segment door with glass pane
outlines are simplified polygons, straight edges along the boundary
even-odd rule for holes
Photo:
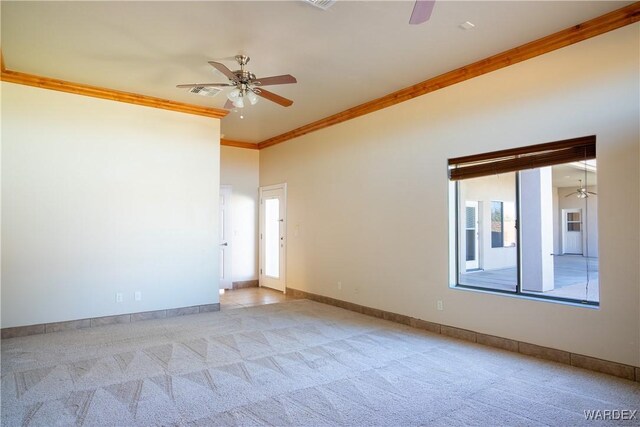
[[[582,232],[582,209],[563,209],[563,253],[568,254],[583,254],[582,243],[583,239]]]
[[[465,247],[466,251],[465,262],[466,271],[479,269],[479,257],[478,250],[479,246],[478,242],[479,238],[478,224],[479,226],[478,215],[478,208],[479,204],[478,201],[466,201],[465,204]]]
[[[260,188],[260,267],[259,276],[260,285],[285,292],[286,287],[285,282],[286,218],[286,183]]]
[[[232,187],[228,185],[222,185],[220,189],[220,212],[219,221],[220,227],[219,231],[220,239],[219,259],[220,265],[220,283],[219,285],[220,289],[232,289],[231,258],[231,235],[232,231],[231,226],[231,206]]]

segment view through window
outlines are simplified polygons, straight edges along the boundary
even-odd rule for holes
[[[485,174],[482,169],[472,177],[458,178],[455,186],[456,220],[456,285],[461,286],[593,304],[599,303],[597,201],[598,197],[597,178],[597,164],[595,158],[588,158],[510,172]],[[595,157],[595,140],[592,154]]]

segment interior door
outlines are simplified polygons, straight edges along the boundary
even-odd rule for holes
[[[260,262],[259,285],[285,292],[286,288],[285,278],[286,244],[286,183],[260,188]]]
[[[477,269],[479,268],[479,255],[478,251],[479,247],[479,230],[478,207],[479,205],[477,201],[466,201],[465,204],[465,238],[466,250],[465,267],[467,271]]]
[[[222,185],[220,189],[220,217],[219,215],[220,228],[219,232],[220,238],[220,248],[219,252],[220,260],[220,289],[232,289],[231,239],[232,235],[231,218],[231,205],[232,187],[228,185]]]
[[[583,240],[582,231],[582,209],[563,209],[563,253],[568,254],[583,254],[582,245]]]

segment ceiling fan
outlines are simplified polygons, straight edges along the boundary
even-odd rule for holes
[[[416,0],[414,6],[409,22],[410,24],[415,25],[423,23],[427,21],[430,17],[434,7],[435,0]]]
[[[240,66],[239,70],[232,71],[222,63],[211,61],[207,62],[222,73],[229,79],[229,83],[215,83],[185,84],[177,85],[178,88],[198,88],[221,87],[235,87],[227,95],[228,99],[223,108],[227,109],[238,108],[243,108],[246,99],[252,106],[258,101],[256,95],[285,107],[291,106],[293,101],[261,88],[264,86],[297,83],[296,78],[288,74],[284,75],[256,78],[255,74],[245,70],[245,66],[249,62],[250,58],[245,55],[236,55],[235,58]]]
[[[592,195],[597,195],[597,193],[588,191],[585,186],[582,185],[582,180],[579,180],[579,186],[577,190],[573,192],[566,195],[565,197],[569,197],[575,195],[579,198],[586,198]]]
[[[414,4],[413,10],[410,18],[409,23],[413,25],[421,24],[429,20],[436,0],[416,0]],[[302,0],[318,8],[325,10],[329,9],[337,0]]]

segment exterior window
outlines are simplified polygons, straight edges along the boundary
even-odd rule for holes
[[[492,248],[504,247],[503,216],[503,202],[499,202],[493,201],[491,204],[491,236]]]
[[[470,166],[462,166],[458,159],[450,159],[450,176],[454,182],[451,188],[451,199],[455,207],[452,211],[452,237],[455,254],[452,250],[452,286],[500,292],[595,305],[599,304],[597,201],[598,195],[595,153],[595,137],[587,137],[592,139],[577,148],[571,147],[569,152],[554,153],[546,144],[531,147],[532,154],[523,153],[527,148],[519,149],[509,170],[495,172],[497,166],[487,167],[490,159],[469,162]],[[500,151],[496,157],[499,169],[509,157]],[[542,164],[537,168],[536,159],[539,151]],[[523,161],[522,156],[533,156]],[[527,168],[516,168],[519,163]]]
[[[509,247],[513,247],[516,243],[515,214],[515,202],[491,201],[491,244],[492,248]]]

